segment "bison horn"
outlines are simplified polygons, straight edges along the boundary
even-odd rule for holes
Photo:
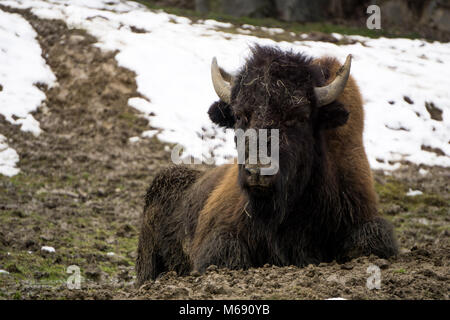
[[[212,61],[211,68],[211,73],[213,85],[216,92],[220,99],[226,103],[230,103],[231,97],[231,88],[232,76],[219,67],[217,63],[217,59],[214,57]]]
[[[328,104],[336,100],[340,95],[343,91],[345,87],[349,77],[350,72],[352,55],[350,53],[346,59],[345,64],[337,71],[336,76],[332,83],[326,86],[322,87],[315,87],[314,90],[316,96],[318,107],[323,106]]]

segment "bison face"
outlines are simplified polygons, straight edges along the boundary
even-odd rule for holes
[[[342,105],[335,101],[344,89],[350,71],[350,56],[332,84],[324,86],[325,80],[320,66],[313,64],[311,59],[299,54],[281,51],[275,48],[257,46],[252,49],[253,54],[235,77],[233,77],[218,67],[215,58],[212,64],[212,75],[214,87],[221,100],[213,104],[208,112],[212,121],[222,126],[245,132],[252,128],[256,132],[261,129],[278,129],[278,155],[270,154],[273,137],[266,140],[269,157],[278,156],[277,164],[279,169],[273,175],[262,175],[263,166],[259,161],[250,163],[249,154],[250,138],[245,145],[245,163],[239,163],[239,177],[241,186],[252,196],[265,196],[270,193],[279,192],[287,194],[301,191],[309,180],[315,164],[323,155],[321,131],[346,124],[348,113]],[[261,148],[261,135],[257,134],[258,148]],[[238,153],[243,151],[238,149]]]

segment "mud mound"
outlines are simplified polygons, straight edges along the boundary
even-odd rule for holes
[[[448,299],[449,279],[448,270],[449,252],[447,245],[446,249],[430,250],[416,248],[393,259],[386,260],[375,257],[361,257],[343,265],[335,263],[322,263],[318,266],[311,265],[305,268],[266,266],[262,268],[237,271],[218,269],[211,265],[205,275],[193,274],[187,277],[178,277],[173,273],[167,273],[159,279],[143,286],[138,290],[125,296],[152,299],[323,299],[339,297],[349,299]],[[377,290],[375,281],[375,270],[373,266],[378,266],[381,284]]]

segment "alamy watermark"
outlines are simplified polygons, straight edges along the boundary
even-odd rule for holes
[[[75,265],[70,265],[67,269],[67,273],[71,274],[71,276],[69,276],[66,283],[67,283],[67,288],[71,290],[77,289],[81,289],[81,276],[80,267]]]
[[[279,169],[279,129],[270,129],[270,135],[268,129],[249,129],[245,130],[239,129],[234,130],[237,153],[238,153],[237,162],[238,164],[247,165],[258,165],[260,168],[260,175],[275,175]],[[182,158],[183,147],[180,145],[176,145],[171,152],[171,159],[174,164],[199,164],[203,163],[210,164],[214,164],[216,160],[214,157],[200,159],[189,156]],[[209,144],[202,138],[202,142],[197,146],[200,153]],[[270,143],[270,153],[268,148]]]
[[[367,19],[366,24],[367,28],[371,30],[376,29],[378,30],[381,29],[381,10],[379,6],[377,5],[371,5],[367,7],[366,13],[370,15]]]
[[[366,282],[366,287],[370,290],[377,289],[377,290],[381,289],[381,271],[379,267],[375,265],[371,265],[367,268],[366,272],[371,275],[368,278]]]

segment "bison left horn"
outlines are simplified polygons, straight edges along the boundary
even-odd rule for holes
[[[215,56],[212,61],[211,68],[211,73],[213,85],[216,92],[220,99],[226,103],[230,103],[231,99],[231,90],[232,76],[218,66]]]
[[[323,106],[328,104],[336,100],[340,96],[344,89],[348,80],[350,72],[352,56],[349,53],[344,64],[338,71],[334,80],[329,85],[322,87],[315,87],[314,90],[316,96],[318,107]]]

